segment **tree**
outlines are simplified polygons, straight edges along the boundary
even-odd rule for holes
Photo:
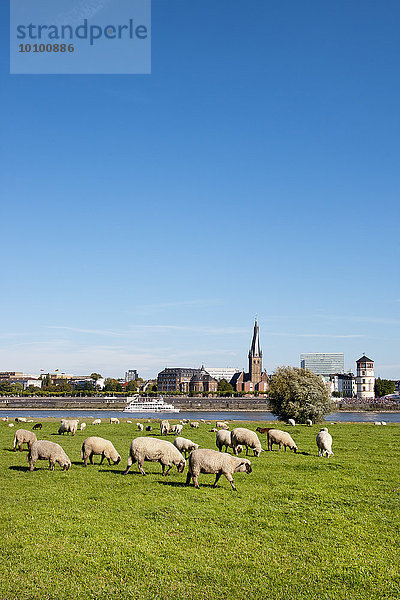
[[[281,419],[287,421],[290,417],[301,423],[305,423],[308,418],[317,423],[323,421],[324,415],[332,411],[333,405],[328,388],[320,377],[308,370],[301,369],[296,367],[279,367],[271,377],[269,385],[269,401],[272,412]]]
[[[233,386],[225,379],[221,379],[218,383],[217,392],[221,394],[222,395],[232,395],[234,391]]]
[[[393,394],[395,391],[395,382],[390,380],[382,379],[378,377],[375,381],[375,396],[377,397],[381,397],[389,394]]]

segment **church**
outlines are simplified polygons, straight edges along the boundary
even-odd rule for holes
[[[262,352],[260,348],[258,320],[255,320],[252,342],[248,356],[249,364],[249,372],[245,373],[244,371],[236,373],[230,382],[231,384],[237,392],[252,392],[256,391],[265,393],[268,389],[268,376],[265,370],[262,369]]]

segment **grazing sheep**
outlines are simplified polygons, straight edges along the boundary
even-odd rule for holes
[[[36,435],[32,432],[24,429],[18,429],[15,433],[14,437],[13,446],[13,450],[16,451],[18,446],[19,451],[23,451],[22,450],[23,443],[27,443],[28,451],[32,445],[37,439]]]
[[[34,421],[33,419],[30,419],[26,422],[31,423],[35,422]]]
[[[374,424],[375,425],[379,425],[379,426],[383,424],[379,421],[375,421]]]
[[[83,422],[82,424],[81,422],[80,429],[82,432],[86,427],[87,426],[85,422]]]
[[[313,425],[312,420],[310,419],[306,419],[306,425],[310,427]]]
[[[216,474],[214,485],[215,488],[220,477],[223,474],[231,484],[233,490],[236,490],[233,480],[232,474],[236,472],[241,472],[252,473],[251,462],[247,459],[243,459],[224,453],[209,449],[199,449],[193,451],[190,455],[186,485],[189,485],[192,478],[196,489],[199,488],[198,477],[199,473],[210,474]]]
[[[381,424],[383,426],[387,425],[388,424],[384,421],[382,421]]]
[[[8,426],[10,427],[14,427],[14,423],[9,423]]]
[[[183,456],[175,446],[171,442],[154,438],[144,437],[139,437],[131,442],[127,466],[124,475],[128,473],[133,463],[137,461],[139,470],[142,475],[146,475],[143,469],[143,461],[158,462],[162,465],[162,475],[167,475],[174,464],[180,474],[184,469],[186,462]],[[168,467],[167,471],[165,473],[165,467]]]
[[[127,420],[126,423],[128,424],[132,424],[132,421],[131,420]]]
[[[217,430],[216,441],[216,446],[218,447],[219,451],[222,451],[225,446],[225,451],[227,452],[229,447],[233,448],[231,441],[231,432],[223,429],[219,430]],[[241,445],[238,445],[236,449],[237,450],[236,454],[242,452],[243,449]]]
[[[288,419],[288,425],[293,426],[297,425],[296,424],[294,419]]]
[[[205,423],[205,419],[200,419],[201,424],[202,423]]]
[[[151,432],[152,430],[152,426],[148,425],[147,425],[145,429],[147,432]]]
[[[266,428],[258,427],[257,426],[256,431],[262,434],[267,434],[270,429],[273,429],[271,428]]]
[[[79,420],[61,420],[61,424],[58,430],[58,434],[71,433],[73,437],[76,434],[78,426]]]
[[[222,422],[218,421],[216,423],[216,428],[218,429],[222,429],[229,430],[229,426],[226,422]]]
[[[162,420],[160,423],[160,429],[161,435],[168,435],[168,434],[170,430],[170,425],[168,420]]]
[[[213,428],[209,431],[212,432],[217,432],[220,431],[216,428]]]
[[[42,428],[42,424],[40,423],[38,423],[33,426],[33,430],[41,430]]]
[[[180,422],[183,424],[189,424],[189,419],[184,419]]]
[[[184,456],[187,460],[188,453],[189,454],[194,450],[198,449],[199,445],[193,442],[189,439],[181,437],[176,437],[173,443],[173,444]]]
[[[334,455],[332,451],[332,437],[329,433],[327,428],[322,428],[316,437],[316,441],[318,449],[318,456],[326,456],[327,459],[329,456]]]
[[[93,455],[101,455],[100,466],[105,458],[108,460],[108,464],[111,465],[111,459],[115,465],[116,464],[120,463],[121,457],[116,450],[111,441],[102,438],[93,436],[88,438],[83,442],[81,452],[81,457],[86,468],[88,459],[89,458],[91,464],[93,464]]]
[[[199,422],[197,421],[193,421],[191,422],[190,423],[190,427],[195,428],[199,428]]]
[[[101,423],[101,419],[97,418],[92,422],[92,425],[100,425]]]
[[[71,465],[70,459],[60,445],[56,443],[44,440],[40,440],[33,443],[28,454],[27,460],[30,464],[30,471],[33,471],[37,460],[49,460],[49,470],[55,470],[55,463],[57,462],[63,470],[68,470]]]
[[[183,425],[181,424],[177,424],[173,426],[170,432],[171,434],[172,432],[175,436],[176,435],[180,436],[183,430]]]
[[[4,416],[6,417],[2,417],[1,420],[3,422],[8,422],[9,419],[8,416]]]
[[[120,424],[120,420],[117,418],[110,418],[110,424]]]
[[[287,447],[288,447],[295,452],[298,450],[297,446],[292,438],[289,433],[276,429],[269,429],[267,434],[268,446],[268,450],[272,451],[273,444],[279,444],[279,450],[283,447],[285,447],[285,452]]]
[[[256,433],[248,429],[244,428],[234,428],[231,433],[231,443],[234,450],[235,454],[237,454],[237,449],[239,445],[246,446],[246,457],[248,454],[248,449],[251,448],[253,449],[254,456],[258,457],[263,450],[259,439]]]
[[[25,423],[27,421],[26,417],[16,417],[15,420],[15,422],[21,422]]]
[[[137,428],[139,431],[143,431],[144,427],[143,424],[139,423],[136,423]]]

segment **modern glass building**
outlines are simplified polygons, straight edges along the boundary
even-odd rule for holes
[[[342,373],[344,370],[344,353],[306,353],[300,355],[300,368],[307,369],[319,375],[330,376],[328,375]]]

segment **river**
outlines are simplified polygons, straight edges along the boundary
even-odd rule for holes
[[[97,418],[106,419],[113,417],[124,419],[138,420],[168,418],[172,420],[185,418],[193,420],[203,419],[207,421],[225,420],[234,421],[273,421],[277,419],[271,412],[255,411],[183,411],[179,414],[173,413],[126,413],[116,410],[81,410],[77,409],[47,410],[34,410],[30,409],[22,410],[14,409],[12,410],[0,410],[0,418],[7,416],[10,418],[21,416],[38,420],[45,418],[70,418],[75,417],[81,419]],[[388,423],[400,423],[400,412],[374,412],[367,411],[363,412],[334,412],[326,416],[326,422],[367,422],[384,421]]]

